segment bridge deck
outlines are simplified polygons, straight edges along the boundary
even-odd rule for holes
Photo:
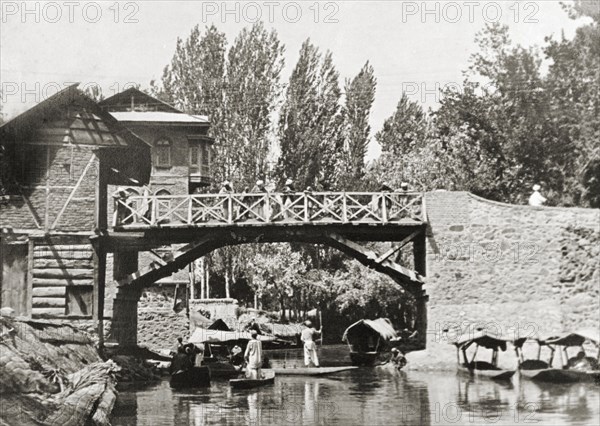
[[[395,225],[414,226],[426,223],[424,196],[420,193],[398,192],[304,192],[296,193],[226,194],[200,194],[176,196],[136,196],[115,199],[115,213],[113,221],[114,231],[127,232],[160,229],[194,228],[251,227],[270,225],[278,227],[316,225]]]

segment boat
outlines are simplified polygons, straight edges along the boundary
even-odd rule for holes
[[[600,332],[588,329],[559,336],[555,336],[543,339],[536,339],[522,338],[514,340],[514,345],[519,361],[519,370],[522,377],[535,381],[557,383],[569,383],[585,381],[594,381],[600,384]],[[528,343],[535,343],[537,347],[537,357],[532,359],[525,359],[524,352],[524,346]],[[594,358],[586,355],[584,347],[586,343],[596,347],[598,357]],[[568,348],[579,347],[578,356],[569,358]],[[542,352],[546,347],[550,352],[547,362],[541,359]],[[558,352],[558,367],[554,367],[555,352]]]
[[[170,385],[175,388],[200,387],[210,386],[211,377],[209,369],[205,366],[195,366],[186,370],[179,370],[171,374]]]
[[[500,381],[508,380],[515,374],[516,370],[501,369],[497,365],[499,351],[506,351],[508,341],[504,339],[498,338],[483,331],[477,331],[471,335],[465,336],[453,343],[457,349],[458,373],[473,377],[487,378]],[[492,352],[491,362],[475,360],[480,347],[486,349],[490,349]],[[466,351],[473,345],[475,345],[475,349],[470,359]]]
[[[359,368],[356,366],[342,366],[340,367],[324,367],[312,368],[308,367],[294,368],[273,368],[268,370],[264,369],[262,371],[272,371],[278,376],[320,376],[334,374],[347,371],[353,370]]]
[[[275,372],[266,370],[263,370],[263,378],[259,379],[251,379],[247,378],[233,379],[229,380],[230,386],[235,389],[249,389],[269,385],[274,383],[275,376]]]
[[[366,365],[370,366],[382,363],[389,359],[388,351],[391,339],[397,339],[398,337],[390,321],[386,318],[380,318],[375,320],[360,320],[348,327],[343,334],[342,341],[347,343],[349,347],[351,363],[356,366]]]
[[[228,359],[231,347],[238,344],[244,347],[251,338],[251,332],[226,330],[218,328],[205,328],[197,327],[187,342],[197,345],[203,345],[205,354],[203,364],[210,370],[211,378],[221,378],[228,379],[238,377],[241,373],[241,368],[236,368]],[[262,342],[272,342],[277,339],[273,336],[258,335],[258,340]]]

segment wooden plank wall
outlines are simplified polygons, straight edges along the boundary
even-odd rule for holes
[[[72,286],[87,286],[91,292],[93,285],[93,276],[94,272],[93,261],[93,250],[90,244],[51,245],[45,242],[34,245],[32,281],[32,317],[50,317],[63,316],[67,314],[67,287]]]

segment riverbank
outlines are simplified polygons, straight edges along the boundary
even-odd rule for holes
[[[50,425],[73,426],[86,424],[99,425],[110,425],[109,417],[117,397],[116,385],[118,380],[132,380],[141,378],[147,381],[158,378],[140,367],[132,357],[119,356],[112,360],[104,361],[96,349],[93,336],[68,324],[59,324],[47,321],[35,321],[7,316],[0,316],[0,384],[1,400],[0,425]]]

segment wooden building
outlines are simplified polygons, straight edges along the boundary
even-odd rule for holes
[[[147,191],[157,194],[186,194],[210,183],[210,166],[212,141],[207,135],[210,123],[206,117],[188,115],[136,89],[130,89],[98,103],[81,92],[75,84],[52,96],[0,127],[0,270],[0,307],[11,307],[16,314],[34,317],[92,319],[93,285],[96,265],[90,237],[97,235],[98,215],[106,214],[110,223],[112,201],[107,199],[108,211],[101,208],[99,186],[109,184],[109,195],[119,187],[126,187],[132,194]]]

